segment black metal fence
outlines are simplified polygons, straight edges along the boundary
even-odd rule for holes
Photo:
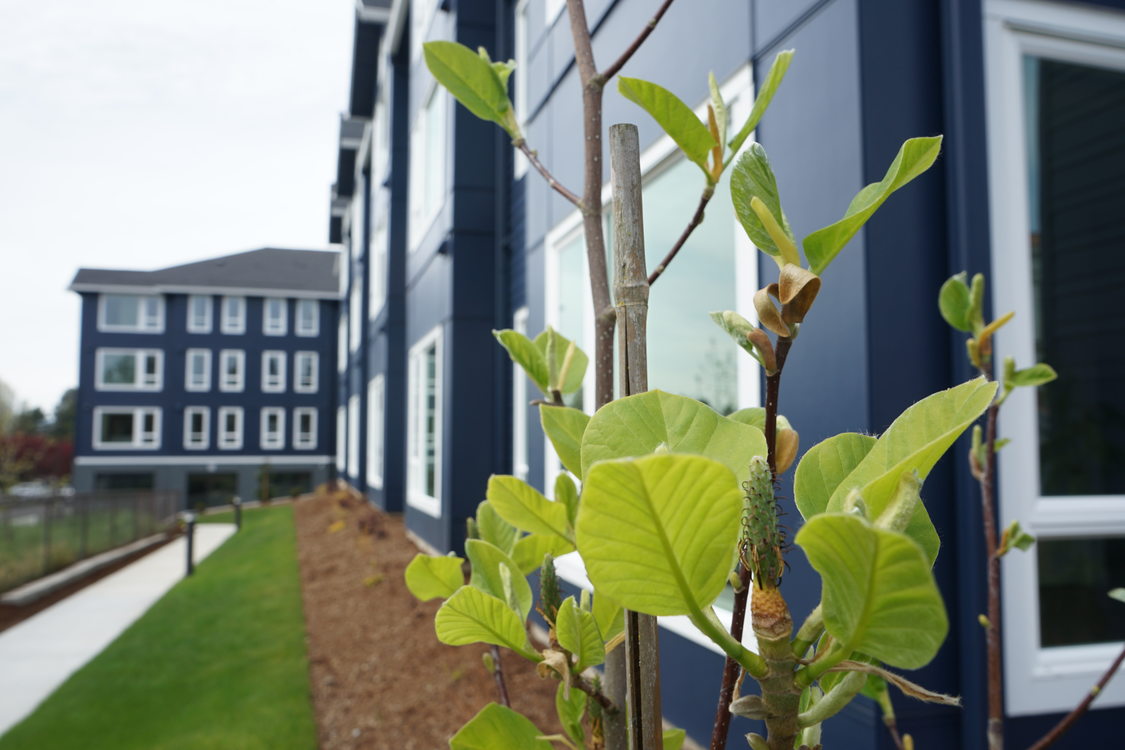
[[[172,528],[182,501],[178,491],[137,490],[133,491],[105,491],[39,498],[20,498],[0,495],[0,593],[102,552]]]

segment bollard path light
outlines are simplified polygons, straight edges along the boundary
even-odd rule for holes
[[[194,570],[194,534],[196,518],[196,514],[190,511],[185,511],[179,515],[186,528],[186,568],[185,577],[193,575]]]
[[[232,499],[232,503],[234,508],[234,512],[236,525],[236,531],[240,531],[242,523],[242,502],[240,497],[236,495]]]

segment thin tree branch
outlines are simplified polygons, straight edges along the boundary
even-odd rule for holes
[[[1125,660],[1125,649],[1123,649],[1097,683],[1092,687],[1083,700],[1046,735],[1030,748],[1030,750],[1042,750],[1055,742],[1085,713],[1096,698],[1103,690]]]
[[[659,278],[678,253],[692,233],[703,222],[705,209],[714,192],[714,186],[708,185],[702,193],[699,203],[693,216],[678,239],[666,255],[648,276],[648,282],[650,286]]]
[[[989,750],[1003,750],[1003,692],[1000,641],[1000,560],[997,554],[998,537],[993,499],[996,458],[995,447],[997,423],[999,406],[995,403],[988,408],[986,424],[986,456],[984,473],[980,480],[982,516],[987,559],[988,613],[988,622],[986,630],[988,707],[987,736]]]
[[[490,650],[494,665],[493,674],[497,687],[500,702],[503,706],[511,708],[511,704],[506,686],[502,668],[501,655],[499,649],[496,645],[491,645]]]
[[[635,39],[616,61],[607,68],[601,75],[605,82],[611,80],[622,68],[645,41],[655,28],[674,0],[665,0],[655,14],[648,22]]]
[[[525,139],[521,138],[513,142],[513,146],[523,153],[531,164],[546,180],[549,186],[582,211],[583,207],[581,199],[574,193],[560,183],[539,159],[536,151],[530,149]]]
[[[567,6],[572,35],[575,47],[575,59],[583,86],[587,86],[592,81],[597,80],[597,70],[592,51],[592,42],[583,0],[567,0]]]
[[[619,709],[617,705],[597,687],[580,675],[572,675],[572,687],[577,689],[585,693],[596,701],[603,709],[606,713],[613,714],[618,713]]]

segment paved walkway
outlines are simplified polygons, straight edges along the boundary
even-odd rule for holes
[[[9,629],[0,634],[0,736],[29,714],[72,674],[104,649],[183,577],[185,571],[186,543],[182,537]],[[199,562],[236,532],[233,524],[196,524],[194,558]]]

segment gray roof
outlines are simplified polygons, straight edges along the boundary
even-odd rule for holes
[[[338,298],[338,252],[263,248],[151,271],[80,268],[70,287],[74,291],[102,291],[120,288],[135,288],[152,293],[165,292],[236,292],[246,294],[284,292],[291,296]]]

